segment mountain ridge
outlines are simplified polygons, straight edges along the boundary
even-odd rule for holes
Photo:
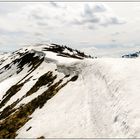
[[[0,125],[0,138],[16,138],[16,131],[21,127],[31,118],[27,116],[31,115],[38,107],[42,108],[46,102],[50,99],[62,88],[70,82],[76,81],[78,77],[78,73],[69,72],[74,68],[71,66],[63,66],[65,61],[68,61],[67,65],[72,62],[76,60],[81,60],[88,56],[83,53],[79,52],[78,50],[74,50],[65,46],[61,46],[54,44],[50,45],[43,45],[41,44],[34,47],[26,47],[12,53],[9,57],[5,59],[1,59],[1,67],[0,71],[1,81],[2,82],[10,78],[16,77],[15,84],[10,87],[7,91],[3,93],[0,104],[0,116],[1,120]],[[44,90],[36,95],[32,100],[26,101],[26,99],[35,93],[39,91],[44,86]],[[33,82],[32,86],[25,87],[28,89],[21,91],[27,83],[31,81],[37,81]],[[44,73],[40,73],[38,78],[34,77],[41,71]],[[28,104],[19,104],[25,100]],[[43,70],[37,70],[42,66]],[[51,69],[46,71],[45,68]],[[16,121],[16,124],[12,124]],[[33,73],[36,72],[36,74]]]
[[[77,138],[136,138],[140,137],[139,128],[140,128],[138,124],[140,123],[139,116],[139,102],[140,98],[139,94],[140,84],[140,68],[139,70],[140,63],[139,59],[107,58],[102,58],[92,59],[93,57],[78,52],[72,49],[72,50],[63,46],[59,47],[53,45],[40,44],[35,46],[26,47],[14,52],[0,60],[1,64],[0,69],[0,138]]]

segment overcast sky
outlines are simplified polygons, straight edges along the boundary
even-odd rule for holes
[[[140,2],[108,2],[102,3],[92,2],[88,3],[84,2],[56,2],[58,3],[50,2],[26,2],[8,2],[1,2],[0,5],[0,50],[14,50],[20,48],[24,45],[32,44],[36,43],[49,42],[57,43],[67,45],[74,48],[97,47],[134,47],[140,47]]]

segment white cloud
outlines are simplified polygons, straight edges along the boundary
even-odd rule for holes
[[[111,7],[107,6],[108,4],[99,3],[95,2],[56,2],[58,3],[52,2],[44,2],[29,3],[16,3],[4,4],[0,4],[0,6],[5,8],[0,8],[2,11],[0,14],[0,36],[2,35],[6,36],[1,39],[1,41],[4,44],[12,43],[14,46],[14,41],[16,45],[17,44],[27,43],[47,40],[56,41],[61,41],[62,44],[68,42],[80,42],[80,40],[84,40],[88,42],[96,44],[96,43],[104,41],[107,43],[108,41],[115,40],[115,38],[112,39],[110,36],[112,36],[112,28],[114,32],[121,32],[119,31],[114,31],[122,27],[124,27],[126,22],[123,17],[116,14]],[[120,36],[121,39],[121,35]]]
[[[104,4],[94,3],[66,3],[56,3],[52,2],[50,3],[37,3],[25,4],[20,10],[9,13],[6,15],[0,17],[0,28],[5,29],[12,31],[13,30],[17,31],[21,30],[22,31],[26,31],[30,32],[29,29],[32,31],[32,29],[35,30],[38,26],[41,30],[42,26],[44,26],[52,28],[66,26],[70,24],[76,24],[76,23],[82,26],[84,25],[88,25],[92,24],[94,27],[94,24],[103,26],[107,25],[120,24],[125,23],[115,15],[111,13],[108,8]]]
[[[121,19],[114,14],[112,12],[107,6],[103,4],[100,4],[96,3],[98,4],[85,4],[84,7],[84,11],[81,15],[81,19],[76,19],[76,20],[75,24],[76,23],[79,25],[86,25],[91,29],[93,27],[99,26],[103,26],[107,27],[105,26],[115,25],[124,24],[125,22],[125,21]]]

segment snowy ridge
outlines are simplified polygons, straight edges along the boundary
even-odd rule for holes
[[[1,61],[0,74],[0,87],[1,91],[0,98],[0,138],[15,138],[17,135],[17,130],[23,126],[26,122],[30,120],[30,115],[38,108],[42,108],[46,103],[50,99],[56,94],[57,94],[59,90],[65,86],[70,82],[76,81],[78,77],[78,73],[72,72],[74,64],[82,60],[87,57],[85,54],[67,47],[65,46],[61,46],[54,44],[50,45],[43,45],[38,45],[25,47],[14,52],[7,57],[2,57]],[[13,125],[14,121],[17,123]]]
[[[54,44],[39,44],[37,45],[23,48],[15,52],[8,57],[8,59],[4,60],[0,72],[0,87],[1,91],[0,96],[0,138],[136,138],[140,137],[139,127],[140,119],[139,102],[140,98],[139,94],[140,86],[140,68],[140,63],[139,59],[106,58],[102,58],[92,59],[92,57],[73,49],[67,47]]]
[[[17,138],[21,138],[25,136],[29,138],[40,136],[43,136],[47,138],[56,138],[60,137],[65,138],[107,138],[126,138],[139,137],[139,132],[138,134],[139,127],[132,122],[139,122],[139,120],[136,121],[135,118],[138,114],[139,106],[137,106],[140,97],[137,93],[136,89],[140,88],[138,83],[133,86],[132,87],[132,83],[137,83],[137,78],[140,79],[135,77],[130,74],[134,72],[140,72],[139,70],[135,71],[134,67],[130,70],[124,71],[124,69],[129,67],[130,63],[134,66],[139,66],[140,62],[138,61],[134,61],[115,59],[100,59],[95,61],[89,60],[84,61],[76,65],[78,71],[79,68],[79,76],[78,80],[74,83],[70,83],[66,86],[53,98],[46,104],[42,110],[36,110],[32,115],[33,119],[27,123],[24,127],[19,130],[19,134]],[[34,126],[28,132],[26,131],[30,126]],[[132,109],[135,107],[135,111]],[[42,111],[44,113],[41,115]],[[132,92],[136,92],[135,94]],[[79,131],[81,132],[79,135]]]

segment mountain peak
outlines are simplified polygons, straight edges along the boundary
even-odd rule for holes
[[[46,54],[48,52],[52,52],[54,53],[58,56],[70,58],[80,59],[89,58],[94,58],[89,55],[87,55],[83,52],[76,49],[72,49],[72,48],[66,46],[66,45],[50,44],[34,44],[36,45],[31,45],[27,47],[25,47],[19,50],[20,51],[24,51],[22,52],[32,50],[44,52]]]

